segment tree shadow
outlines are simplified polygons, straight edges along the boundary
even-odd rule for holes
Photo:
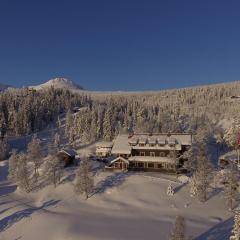
[[[45,208],[53,206],[57,204],[61,200],[52,200],[45,202],[42,206],[38,207],[32,207],[22,210],[21,210],[10,215],[0,220],[0,232],[2,232],[6,230],[16,223],[23,219],[24,218],[30,217],[33,213],[38,211],[40,210],[44,210]]]
[[[215,196],[217,196],[222,190],[222,188],[214,188],[208,195],[207,200],[209,200]]]
[[[174,189],[174,193],[175,193],[179,192],[182,188],[188,184],[186,181],[185,183],[184,183],[179,186],[178,186]]]
[[[233,218],[229,218],[229,219],[218,224],[209,229],[208,231],[195,238],[194,240],[224,240],[229,239],[231,234],[233,223]]]
[[[16,188],[17,188],[16,185],[6,185],[4,186],[0,186],[0,196],[4,196],[9,194],[15,192]]]
[[[95,194],[98,193],[103,193],[108,189],[119,186],[125,182],[128,176],[129,177],[132,173],[130,175],[129,171],[128,173],[121,172],[117,172],[110,176],[106,177],[107,178],[99,182],[95,188]]]

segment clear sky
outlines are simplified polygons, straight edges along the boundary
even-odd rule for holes
[[[34,85],[45,82],[49,79],[60,76],[69,78],[87,89],[94,90],[142,90],[172,88],[206,84],[240,79],[240,0],[234,0],[155,0],[135,0],[65,0],[0,0],[0,82],[18,86]]]

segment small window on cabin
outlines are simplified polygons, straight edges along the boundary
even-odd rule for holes
[[[163,168],[163,165],[162,164],[158,164],[157,167],[159,168]]]
[[[140,143],[139,145],[140,147],[144,147],[146,145],[144,143]]]
[[[140,156],[145,156],[145,152],[140,152]]]
[[[148,168],[154,168],[154,163],[148,163]]]
[[[151,146],[149,147],[154,147],[156,145],[153,143],[148,144]]]
[[[150,156],[153,157],[155,157],[155,152],[150,152]]]

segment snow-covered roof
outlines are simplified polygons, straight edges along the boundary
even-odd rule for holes
[[[102,141],[102,142],[97,143],[96,146],[98,148],[112,148],[113,144],[113,142]]]
[[[119,160],[125,161],[124,162],[129,164],[129,161],[126,159],[120,156],[116,158],[111,161],[110,164],[111,164]]]
[[[143,147],[138,145],[141,144],[145,144],[144,149],[155,149],[155,148],[159,149],[163,149],[172,150],[173,148],[171,145],[174,145],[174,150],[181,150],[183,145],[191,146],[192,142],[192,136],[189,134],[153,134],[150,136],[147,134],[136,134],[130,137],[129,136],[128,134],[119,134],[114,141],[112,150],[112,154],[131,154],[131,150],[134,149],[142,148]],[[154,146],[150,146],[149,143],[158,143]]]
[[[64,153],[70,156],[71,157],[73,157],[77,155],[76,151],[72,149],[63,149],[58,152],[63,153]]]
[[[229,152],[228,152],[224,154],[219,157],[220,160],[235,161],[239,160],[238,159],[238,156],[236,151],[234,150]]]
[[[148,139],[148,143],[151,144],[156,144],[157,139],[155,138],[157,137],[149,137]]]
[[[131,154],[131,149],[132,149],[130,145],[128,143],[128,134],[122,134],[118,135],[114,141],[113,147],[112,150],[112,154]]]
[[[165,157],[159,157],[143,156],[132,156],[131,158],[130,156],[128,160],[131,161],[146,162],[153,162],[166,163],[170,163],[174,164],[175,162],[175,160],[171,158]]]
[[[169,137],[167,140],[168,144],[173,145],[175,145],[177,142],[176,138],[172,137]]]

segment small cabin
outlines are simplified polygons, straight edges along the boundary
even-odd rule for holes
[[[101,157],[109,157],[111,154],[112,146],[113,148],[113,144],[114,143],[110,142],[103,141],[96,144],[96,156]]]
[[[74,161],[76,157],[77,153],[72,149],[63,149],[59,151],[57,155],[57,157],[58,157],[60,161],[64,162],[64,167],[66,167],[72,164]]]
[[[229,152],[228,152],[223,155],[219,157],[219,167],[221,168],[225,168],[231,166],[231,164],[236,165],[240,170],[240,155],[234,150]]]

